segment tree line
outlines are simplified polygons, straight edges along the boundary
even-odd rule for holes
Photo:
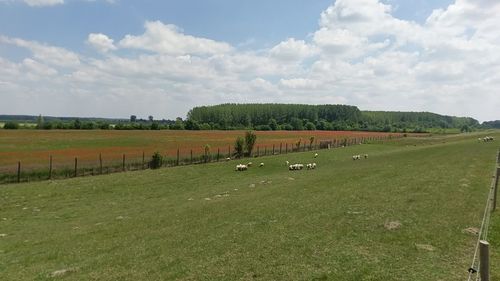
[[[152,115],[145,119],[139,119],[136,115],[132,115],[127,119],[53,118],[55,117],[31,116],[35,129],[72,129],[91,130],[96,129],[107,130],[111,129],[120,130],[257,130],[263,131],[278,130],[337,130],[395,132],[426,132],[432,129],[456,129],[462,131],[469,131],[480,128],[500,128],[500,121],[485,122],[481,125],[477,120],[469,117],[456,117],[424,112],[361,111],[356,106],[342,105],[271,104],[222,104],[218,105],[195,107],[189,111],[185,120],[179,117],[174,120],[155,120]],[[4,124],[5,129],[16,129],[23,126],[11,119]]]

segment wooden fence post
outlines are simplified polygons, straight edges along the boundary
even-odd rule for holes
[[[279,153],[281,156],[282,152],[282,144],[280,141],[280,146]]]
[[[288,152],[288,143],[286,143],[285,152],[286,155]]]
[[[276,154],[275,153],[275,144],[273,144],[272,155]]]
[[[220,148],[218,148],[217,153],[217,162],[219,162],[220,158]]]
[[[228,149],[228,158],[232,157],[231,156],[231,147],[229,144]]]
[[[142,170],[146,169],[145,168],[145,153],[143,150],[142,155]]]
[[[103,172],[103,166],[102,155],[100,152],[99,157],[100,169],[100,173],[102,176]]]
[[[486,240],[481,240],[480,243],[480,266],[479,273],[481,278],[479,279],[482,281],[489,281],[489,244]]]
[[[125,154],[123,154],[122,163],[122,171],[125,171]]]
[[[77,177],[78,165],[78,161],[77,157],[75,157],[74,166],[74,177]]]
[[[20,183],[21,179],[21,163],[22,162],[18,161],[17,177],[17,182]]]
[[[264,156],[267,156],[267,148],[265,145],[264,150]]]
[[[177,149],[177,155],[176,162],[176,166],[179,166],[180,158],[180,151],[181,150]]]
[[[193,164],[193,151],[191,148],[190,153],[190,164]]]
[[[50,155],[49,166],[49,180],[52,179],[52,173],[53,159],[52,155]]]

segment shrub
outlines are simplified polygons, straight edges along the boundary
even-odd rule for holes
[[[16,122],[8,121],[10,122],[6,122],[3,127],[5,129],[19,129],[19,124]]]
[[[252,155],[253,148],[256,142],[257,137],[255,133],[251,131],[247,131],[245,135],[245,144],[247,155],[250,156]]]
[[[235,156],[239,158],[243,156],[244,146],[244,139],[241,137],[237,137],[234,147],[235,151]]]
[[[159,152],[155,152],[152,156],[150,163],[150,168],[153,169],[157,169],[161,167],[163,163],[163,157]]]

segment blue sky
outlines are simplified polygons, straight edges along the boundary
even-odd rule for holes
[[[335,1],[277,0],[270,1],[258,0],[231,1],[227,0],[184,1],[70,0],[0,0],[0,96],[15,106],[0,105],[0,113],[124,117],[134,114],[141,116],[153,115],[162,118],[184,117],[189,108],[197,105],[227,102],[270,102],[341,103],[356,105],[362,109],[428,111],[454,115],[467,115],[483,120],[500,119],[495,107],[499,105],[493,90],[499,81],[494,73],[500,64],[497,55],[498,37],[493,27],[498,25],[495,13],[500,12],[500,4],[492,0],[339,0]],[[45,102],[49,97],[57,103]],[[476,55],[482,52],[481,60]]]
[[[318,27],[319,14],[331,4],[332,0],[244,0],[240,1],[228,0],[175,0],[157,1],[149,0],[135,1],[119,0],[113,3],[102,1],[75,1],[67,0],[65,5],[45,6],[32,8],[21,1],[15,1],[3,4],[0,10],[0,34],[45,42],[72,49],[81,50],[85,47],[83,43],[89,33],[101,32],[113,37],[122,37],[127,34],[141,33],[145,21],[157,20],[179,26],[188,34],[228,42],[234,45],[263,48],[275,45],[285,38],[304,38]],[[435,8],[444,7],[453,2],[449,0],[426,0],[400,1],[384,1],[393,4],[395,8],[394,15],[399,18],[423,22]]]

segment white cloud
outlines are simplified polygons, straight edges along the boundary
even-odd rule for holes
[[[57,5],[64,4],[64,0],[23,0],[24,2],[30,6],[34,7],[47,6],[52,6]]]
[[[219,42],[209,39],[196,37],[189,35],[185,35],[179,28],[174,25],[166,25],[159,21],[149,22],[149,21],[144,24],[146,30],[144,34],[138,36],[130,35],[126,35],[119,43],[120,47],[146,50],[164,54],[179,55],[191,54],[202,55],[208,55],[231,52],[232,48],[229,44],[223,42]]]
[[[51,46],[33,41],[29,41],[17,38],[11,38],[4,36],[0,36],[0,44],[2,43],[9,44],[28,49],[33,53],[34,57],[45,63],[57,66],[64,67],[75,67],[80,65],[80,61],[79,56],[75,53],[59,47]]]
[[[273,47],[270,51],[270,55],[280,60],[287,61],[299,61],[309,57],[314,56],[317,52],[314,46],[309,45],[303,40],[296,40],[293,38],[289,38],[288,40],[284,41]]]
[[[114,40],[109,38],[109,37],[101,33],[90,33],[88,37],[87,42],[88,44],[97,50],[105,53],[111,50],[115,50],[117,49],[113,42],[114,42]]]
[[[162,116],[171,118],[184,115],[192,106],[228,102],[266,102],[345,103],[359,106],[361,109],[431,111],[447,114],[472,116],[481,120],[499,119],[500,100],[496,91],[500,86],[500,36],[496,29],[500,24],[500,2],[488,0],[458,0],[448,7],[433,12],[423,24],[395,18],[392,14],[393,8],[376,0],[338,0],[321,14],[318,28],[306,38],[289,38],[266,50],[241,50],[226,43],[187,34],[175,26],[157,22],[146,22],[144,34],[127,35],[116,43],[105,34],[91,33],[85,42],[107,56],[87,57],[62,48],[27,40],[0,36],[0,44],[7,44],[30,50],[32,55],[17,63],[0,57],[0,94],[7,102],[1,104],[20,104],[30,100],[23,113],[33,112],[60,115],[128,116],[132,114]],[[0,105],[0,111],[10,113],[15,107]],[[49,97],[59,103],[48,103],[43,97]]]

